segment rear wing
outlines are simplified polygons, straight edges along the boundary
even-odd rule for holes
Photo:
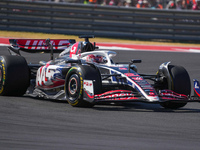
[[[12,45],[8,47],[9,53],[10,51],[11,55],[20,55],[20,50],[25,52],[34,53],[38,53],[42,52],[45,53],[49,53],[53,51],[53,53],[59,53],[61,52],[76,42],[74,39],[9,39],[10,45]]]

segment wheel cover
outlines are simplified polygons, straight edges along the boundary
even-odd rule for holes
[[[70,95],[75,95],[77,93],[78,85],[77,79],[74,77],[72,77],[69,82],[68,85],[68,90]]]

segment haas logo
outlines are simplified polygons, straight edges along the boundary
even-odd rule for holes
[[[52,65],[50,66],[44,66],[39,69],[38,69],[36,81],[36,86],[41,86],[54,84],[53,83],[51,79],[53,79],[54,75],[56,72],[56,70],[57,66]]]
[[[48,49],[48,46],[46,44],[46,40],[42,39],[33,39],[29,40],[21,39],[17,39],[17,45],[20,47],[27,49],[36,49],[34,50],[43,49]],[[62,39],[64,40],[54,39],[56,40],[51,40],[50,42],[52,46],[53,44],[54,49],[58,49],[58,46],[64,46],[68,47],[70,43],[69,40],[66,40]]]

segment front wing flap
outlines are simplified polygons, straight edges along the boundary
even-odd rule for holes
[[[108,91],[104,93],[95,95],[94,98],[95,98],[95,102],[113,102],[111,101],[117,102],[132,101],[146,101],[146,99],[139,94],[135,92],[135,93],[131,91],[127,90],[110,90],[112,91]]]
[[[128,90],[112,90],[101,94],[92,95],[91,93],[89,94],[85,91],[87,96],[91,99],[90,102],[92,102],[92,101],[96,103],[101,102],[143,102],[156,103],[173,102],[181,103],[190,102],[200,102],[200,98],[194,97],[189,97],[185,95],[176,93],[170,90],[164,90],[160,91],[158,97],[159,95],[159,100],[157,101],[153,101],[153,102],[147,99],[139,93]]]

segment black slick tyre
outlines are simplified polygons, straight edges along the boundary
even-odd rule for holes
[[[169,71],[172,82],[172,87],[168,87],[168,88],[177,93],[182,94],[189,96],[190,96],[191,90],[191,84],[189,75],[185,68],[181,66],[169,65]],[[163,102],[165,103],[161,103],[161,106],[168,109],[177,109],[183,107],[188,103],[186,102]]]
[[[93,67],[85,65],[81,66],[82,65],[76,67],[72,67],[68,72],[66,76],[65,83],[65,88],[66,98],[69,104],[74,107],[91,107],[95,104],[93,102],[89,102],[83,99],[84,89],[83,90],[84,84],[84,79],[96,81],[94,83],[94,94],[96,94],[100,93],[101,89],[101,78],[99,70]]]
[[[0,95],[3,96],[20,96],[24,95],[29,85],[29,69],[26,61],[24,57],[8,55],[9,56],[0,56]]]

